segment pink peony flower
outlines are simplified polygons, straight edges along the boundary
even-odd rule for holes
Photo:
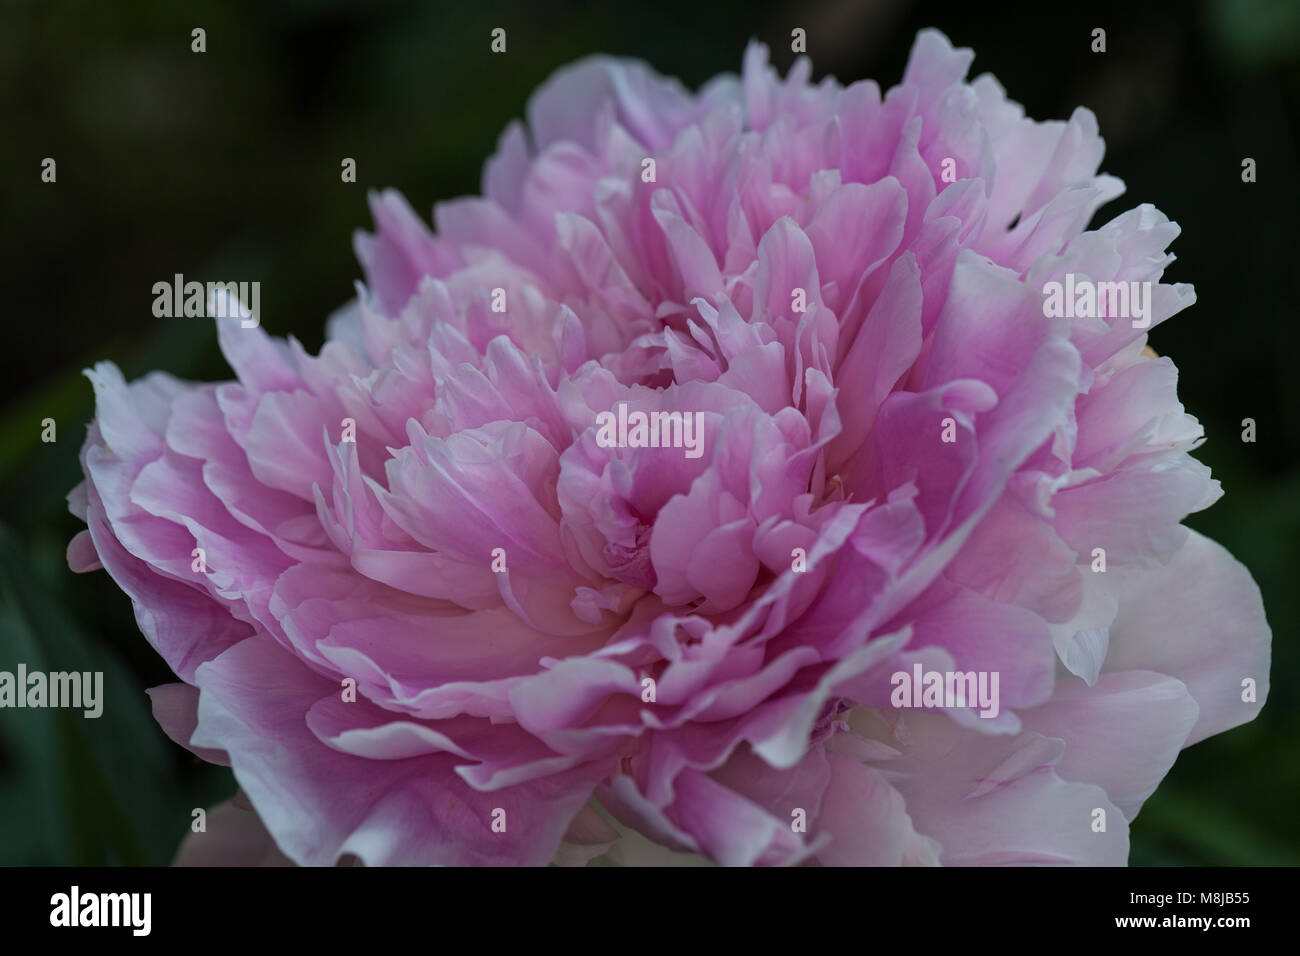
[[[1104,150],[1093,114],[1081,108],[1066,122],[1031,122],[990,75],[964,81],[973,55],[928,30],[918,36],[902,85],[812,83],[805,58],[782,80],[752,44],[740,78],[720,77],[694,96],[639,63],[594,57],[560,71],[538,92],[485,168],[483,195],[436,206],[432,233],[395,192],[371,198],[376,230],[355,243],[367,279],[316,357],[232,318],[218,321],[234,382],[191,385],[158,372],[130,385],[110,362],[89,371],[98,399],[70,506],[89,525],[68,547],[73,569],[105,568],[132,600],[141,630],[182,681],[152,691],[156,717],[173,740],[233,771],[250,811],[224,804],[181,861],[403,864],[696,861],[730,864],[1124,863],[1129,823],[1185,746],[1252,719],[1267,695],[1270,632],[1251,576],[1219,546],[1179,525],[1221,494],[1207,468],[1189,456],[1203,432],[1177,401],[1175,365],[1144,350],[1147,330],[1194,302],[1191,287],[1160,283],[1178,227],[1145,204],[1086,232],[1092,214],[1123,186],[1097,170]],[[995,677],[996,701],[909,698],[899,681],[932,674]],[[1114,294],[1047,308],[1049,284],[1133,283],[1128,314]]]

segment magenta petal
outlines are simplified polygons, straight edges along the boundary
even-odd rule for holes
[[[198,721],[197,709],[199,698],[198,688],[182,683],[171,683],[152,688],[147,691],[151,699],[154,717],[171,740],[209,762],[226,766],[230,765],[229,756],[224,751],[193,747],[190,742]]]
[[[1259,590],[1244,567],[1216,543],[1193,531],[1167,566],[1130,578],[1122,593],[1117,617],[1110,629],[1110,643],[1104,671],[1150,670],[1182,680],[1199,708],[1199,716],[1186,741],[1187,745],[1254,719],[1269,691],[1269,657],[1271,630],[1265,617]]]
[[[1181,681],[1139,670],[1104,674],[1092,688],[1076,680],[1062,681],[1051,701],[1023,714],[1025,729],[1066,740],[1068,747],[1057,768],[1063,778],[1098,784],[1131,821],[1172,765],[1198,718],[1198,708]],[[1135,735],[1133,728],[1140,723],[1144,732]]]
[[[310,672],[287,653],[255,637],[240,644],[199,670],[199,725],[193,737],[196,746],[226,749],[237,779],[284,853],[300,865],[330,865],[349,852],[369,865],[543,864],[551,859],[571,819],[609,767],[590,765],[538,782],[487,795],[478,794],[453,775],[446,755],[377,762],[339,753],[319,742],[307,727],[304,716],[315,700],[340,689]],[[492,832],[493,810],[504,810],[505,831]]]
[[[1253,719],[1268,694],[1271,635],[1254,582],[1222,549],[1179,524],[1222,493],[1193,452],[1205,433],[1178,401],[1175,365],[1144,350],[1147,331],[1196,301],[1192,287],[1162,281],[1178,226],[1147,204],[1087,227],[1124,184],[1100,171],[1105,145],[1092,112],[1037,123],[988,75],[967,81],[974,54],[925,29],[896,87],[818,79],[807,56],[782,76],[756,41],[738,66],[694,92],[638,62],[597,55],[561,69],[536,91],[483,170],[482,195],[441,200],[428,224],[394,191],[369,196],[374,233],[354,236],[365,284],[329,318],[318,355],[232,316],[216,322],[232,381],[193,386],[157,372],[129,385],[111,362],[87,371],[97,402],[68,509],[87,525],[67,546],[70,568],[106,571],[131,600],[144,636],[183,682],[151,691],[156,716],[170,738],[213,762],[227,762],[250,799],[212,810],[212,832],[187,836],[179,863],[640,865],[1120,864],[1127,858],[1129,822],[1187,744]],[[916,669],[998,677],[998,700],[974,707],[894,697],[896,676]]]
[[[229,800],[206,810],[203,831],[187,833],[171,865],[181,867],[239,867],[258,866],[281,867],[294,866],[293,861],[281,853],[255,812],[235,806]]]

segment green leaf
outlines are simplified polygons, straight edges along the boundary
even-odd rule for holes
[[[16,540],[7,528],[0,527],[0,670],[15,672],[20,661],[31,671],[103,672],[102,715],[87,719],[82,710],[62,708],[0,708],[0,746],[6,756],[0,789],[0,857],[7,864],[50,865],[160,864],[168,861],[189,820],[188,811],[166,795],[177,793],[174,768],[165,738],[152,718],[148,698],[109,647],[86,636],[48,594],[28,568]]]

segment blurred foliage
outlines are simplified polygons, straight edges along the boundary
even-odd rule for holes
[[[735,72],[750,37],[770,43],[777,66],[788,67],[790,29],[804,27],[816,74],[897,83],[916,29],[934,25],[977,53],[973,73],[991,72],[1035,119],[1066,118],[1077,104],[1095,111],[1108,147],[1103,169],[1126,181],[1128,194],[1101,212],[1099,223],[1138,202],[1152,202],[1183,226],[1169,280],[1195,283],[1200,301],[1152,336],[1152,346],[1179,363],[1183,404],[1204,423],[1209,440],[1199,454],[1221,479],[1227,496],[1188,524],[1221,541],[1253,571],[1275,632],[1271,698],[1257,721],[1188,749],[1132,826],[1133,864],[1293,864],[1300,860],[1300,833],[1293,810],[1300,787],[1300,659],[1294,633],[1300,610],[1300,401],[1295,238],[1300,5],[1291,0],[1089,4],[1087,11],[902,2],[719,2],[588,5],[277,0],[113,3],[0,1],[0,203],[12,223],[0,239],[7,340],[0,367],[0,668],[104,669],[108,704],[98,721],[67,711],[0,710],[0,864],[161,863],[170,859],[196,808],[233,792],[229,771],[204,765],[166,740],[151,718],[144,688],[175,680],[137,632],[129,601],[103,573],[71,575],[63,551],[80,524],[66,512],[65,495],[79,480],[77,453],[94,406],[81,368],[111,358],[133,379],[156,367],[192,380],[229,377],[209,322],[152,318],[152,283],[173,276],[260,279],[265,327],[318,348],[325,317],[353,294],[352,232],[369,226],[365,190],[397,186],[426,217],[434,202],[478,191],[481,166],[509,119],[521,116],[529,93],[557,67],[594,51],[639,57],[694,88],[717,72]],[[487,41],[493,26],[508,28],[508,54],[494,58]],[[1239,166],[1246,155],[1258,160],[1259,182],[1242,184]],[[358,185],[339,182],[342,157],[358,160]],[[57,158],[58,184],[39,182],[40,160]],[[1108,30],[1108,53],[1089,52],[1094,26]],[[208,53],[190,53],[190,29],[206,29]],[[1257,419],[1258,443],[1239,441],[1242,418]],[[58,442],[40,443],[44,417],[57,419]]]

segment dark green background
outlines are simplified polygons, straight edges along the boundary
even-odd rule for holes
[[[1226,498],[1188,523],[1221,541],[1254,572],[1274,631],[1273,695],[1258,721],[1189,749],[1132,826],[1134,864],[1292,864],[1300,860],[1300,831],[1294,818],[1300,780],[1296,631],[1300,558],[1300,391],[1297,387],[1297,128],[1300,2],[1090,3],[1086,11],[1017,15],[1008,4],[628,2],[610,5],[371,2],[46,2],[0,3],[0,254],[5,336],[0,365],[0,668],[105,669],[108,705],[99,721],[66,711],[0,711],[0,864],[166,863],[196,808],[232,793],[230,772],[201,764],[165,739],[150,717],[144,688],[173,679],[137,632],[128,601],[102,572],[78,577],[67,570],[63,548],[79,527],[63,498],[79,478],[76,456],[94,406],[82,367],[110,357],[133,379],[157,367],[190,379],[229,378],[209,321],[152,317],[152,283],[173,275],[261,280],[263,326],[318,348],[326,315],[349,298],[360,272],[351,252],[352,230],[369,227],[365,190],[396,186],[427,219],[432,202],[478,191],[481,165],[529,93],[556,68],[591,51],[637,56],[695,88],[716,72],[736,72],[750,36],[771,44],[776,64],[788,67],[790,29],[804,27],[817,76],[898,82],[916,29],[934,25],[977,54],[973,73],[991,71],[1035,119],[1066,118],[1077,104],[1095,111],[1108,147],[1103,169],[1127,181],[1128,193],[1101,211],[1097,224],[1140,202],[1152,202],[1183,227],[1167,279],[1195,283],[1200,301],[1151,336],[1154,348],[1178,362],[1183,404],[1204,423],[1209,439],[1199,454],[1225,486]],[[489,31],[508,29],[507,55],[489,53]],[[358,184],[340,183],[340,159],[358,160]],[[206,28],[208,52],[190,53],[190,29]],[[58,160],[57,184],[39,182],[44,156]],[[1107,29],[1108,53],[1090,53],[1090,31]],[[57,419],[58,442],[40,443],[42,418]],[[1258,421],[1258,443],[1240,442],[1242,418]],[[1259,182],[1242,184],[1239,164],[1255,157]]]

